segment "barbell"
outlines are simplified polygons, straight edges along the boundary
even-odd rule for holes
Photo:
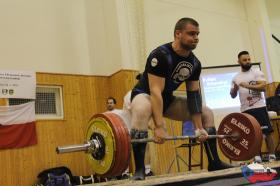
[[[94,172],[101,177],[110,177],[120,175],[128,166],[130,160],[131,148],[131,143],[136,143],[153,142],[155,138],[135,139],[131,139],[127,128],[121,117],[113,113],[107,112],[94,115],[89,121],[89,126],[86,135],[86,143],[81,144],[56,147],[57,154],[81,151],[85,151],[90,164]],[[251,115],[243,113],[231,113],[224,118],[221,122],[218,129],[218,135],[209,135],[208,138],[217,138],[219,146],[225,156],[232,160],[243,161],[251,159],[260,152],[262,140],[262,133],[261,128],[257,120]],[[180,140],[197,138],[194,136],[169,136],[164,139],[167,140]]]

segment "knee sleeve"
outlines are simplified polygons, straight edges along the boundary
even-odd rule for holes
[[[131,137],[131,139],[141,139],[149,137],[148,136],[148,131],[139,130],[135,129],[131,129],[130,133]]]

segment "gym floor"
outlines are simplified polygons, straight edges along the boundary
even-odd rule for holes
[[[92,185],[99,186],[119,185],[126,186],[131,186],[129,185],[138,186],[138,185],[145,186],[156,185],[167,186],[171,185],[182,186],[188,185],[189,186],[218,186],[216,185],[225,186],[230,186],[253,185],[257,186],[272,185],[280,185],[280,161],[270,163],[264,163],[264,166],[270,167],[277,170],[278,175],[273,181],[267,182],[259,182],[254,184],[250,184],[242,175],[240,167],[217,171],[212,172],[204,171],[199,171],[187,173],[182,173],[166,175],[156,176],[147,177],[145,181],[141,181],[122,180],[118,181],[106,182],[98,184],[89,184],[88,186]]]

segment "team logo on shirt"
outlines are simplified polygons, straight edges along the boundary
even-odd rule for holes
[[[261,92],[259,91],[257,91],[249,89],[249,94],[253,95],[251,96],[254,97],[261,97]],[[257,81],[251,81],[250,80],[249,85],[256,85],[257,83]]]
[[[174,70],[171,76],[174,82],[176,83],[180,83],[188,79],[192,73],[193,65],[190,63],[185,61],[181,61],[181,63],[180,61]]]
[[[158,62],[157,58],[153,58],[151,61],[151,66],[153,67],[157,66]]]

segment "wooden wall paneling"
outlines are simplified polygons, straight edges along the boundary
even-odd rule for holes
[[[92,92],[92,95],[94,95],[93,99],[95,99],[94,105],[96,108],[96,109],[101,111],[102,112],[106,111],[106,100],[110,93],[110,84],[109,77],[107,78],[98,77],[96,78],[91,78],[90,83],[91,88]]]
[[[0,180],[1,185],[13,186],[16,185],[34,185],[36,181],[37,175],[42,170],[53,167],[62,166],[66,166],[70,168],[74,175],[87,175],[92,174],[92,171],[88,164],[83,152],[69,154],[57,155],[55,149],[58,145],[62,145],[80,143],[84,142],[87,123],[92,114],[104,111],[104,107],[101,108],[95,101],[108,95],[102,95],[107,91],[108,87],[104,86],[108,81],[108,77],[95,77],[74,75],[37,73],[37,80],[38,84],[47,85],[63,85],[64,120],[40,120],[36,122],[38,140],[38,144],[34,146],[20,149],[14,149],[0,150],[0,164],[6,168],[0,170],[1,177]]]
[[[109,94],[117,99],[117,108],[122,108],[123,103],[123,99],[126,93],[133,88],[137,81],[135,78],[136,76],[139,72],[130,70],[123,70],[125,71],[120,71],[114,74],[109,78],[110,82],[110,85],[111,89],[109,90]]]
[[[44,85],[61,85],[63,89],[64,119],[60,120],[40,120],[36,121],[36,127],[38,140],[38,144],[34,146],[18,149],[12,149],[0,150],[0,164],[5,169],[0,169],[0,185],[16,186],[34,185],[37,180],[37,174],[43,170],[48,168],[60,166],[68,166],[74,175],[88,175],[94,173],[89,165],[83,152],[67,154],[57,155],[54,149],[60,145],[74,144],[83,142],[85,138],[85,134],[88,126],[88,121],[93,114],[104,112],[106,108],[106,98],[111,95],[117,98],[119,102],[118,107],[121,108],[123,97],[128,90],[132,88],[135,82],[135,76],[138,72],[127,70],[129,71],[121,71],[113,75],[115,77],[90,76],[61,74],[37,73],[37,84]],[[5,104],[3,100],[0,103]]]
[[[266,90],[265,92],[266,98],[270,97],[275,96],[275,91],[280,82],[271,82],[273,83],[268,83],[266,86]],[[271,123],[274,129],[274,131],[272,135],[273,135],[273,138],[275,146],[276,146],[279,140],[279,135],[277,131],[276,121],[272,122]],[[263,143],[262,146],[262,152],[267,152],[267,148],[265,143]]]
[[[279,84],[279,82],[273,82],[266,85],[266,97],[270,97],[275,95],[275,91],[277,87]]]

